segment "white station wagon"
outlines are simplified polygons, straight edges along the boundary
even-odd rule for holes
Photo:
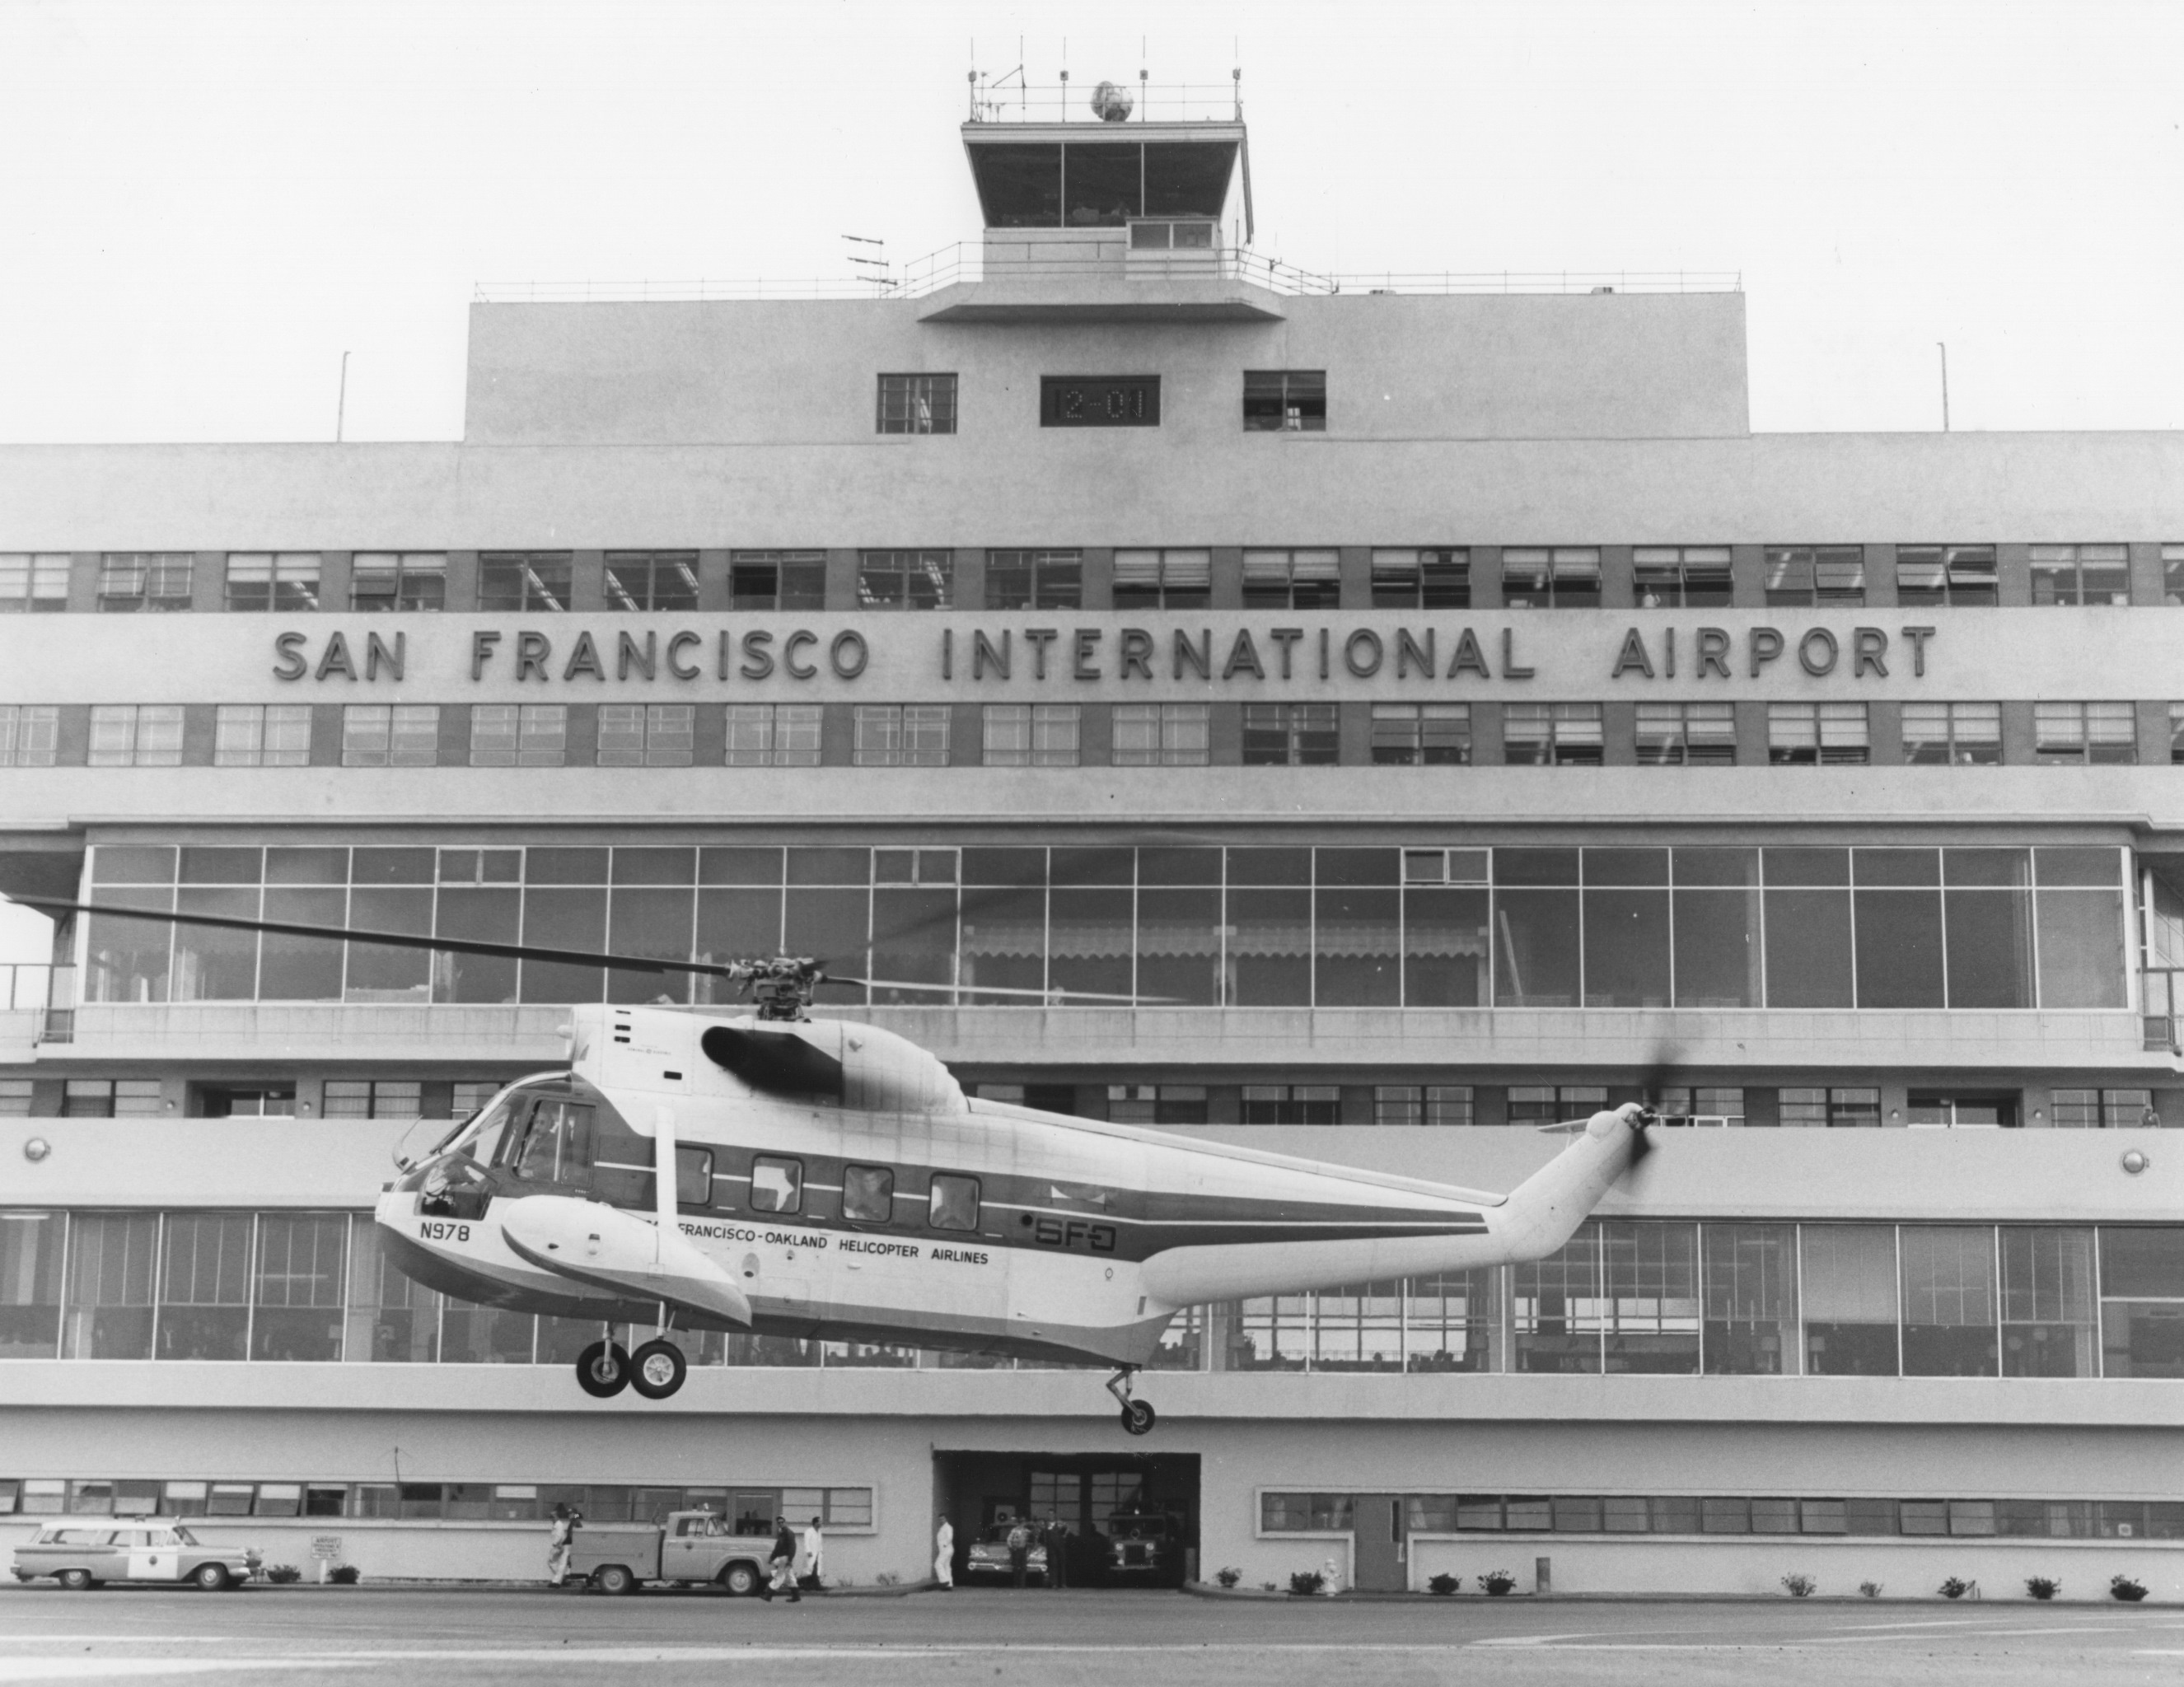
[[[109,1582],[189,1583],[214,1592],[237,1586],[255,1575],[261,1562],[256,1551],[211,1546],[200,1543],[186,1526],[169,1519],[147,1518],[118,1523],[111,1519],[61,1519],[42,1526],[34,1539],[14,1549],[13,1574],[22,1583],[52,1576],[67,1589],[83,1590]]]

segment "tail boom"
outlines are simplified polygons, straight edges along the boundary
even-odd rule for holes
[[[1504,1204],[1485,1210],[1487,1234],[1409,1236],[1182,1246],[1152,1256],[1141,1267],[1141,1284],[1152,1299],[1176,1307],[1215,1300],[1333,1289],[1373,1280],[1451,1272],[1541,1259],[1561,1250],[1636,1156],[1645,1127],[1643,1111],[1634,1105],[1595,1114],[1568,1147],[1510,1194]]]

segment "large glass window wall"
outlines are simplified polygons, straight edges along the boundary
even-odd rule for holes
[[[1985,1378],[2184,1378],[2184,1226],[1992,1225],[1652,1220],[1588,1220],[1562,1250],[1540,1261],[1189,1308],[1172,1325],[1155,1369]],[[599,1323],[471,1306],[412,1283],[386,1256],[370,1216],[342,1211],[0,1210],[0,1358],[568,1365],[599,1332]],[[688,1333],[679,1338],[694,1365],[990,1367],[978,1356],[768,1336]]]
[[[530,846],[526,848],[108,846],[93,852],[92,897],[98,903],[710,961],[779,953],[818,955],[840,970],[936,987],[891,999],[980,1002],[980,990],[1087,991],[1180,1005],[1641,1008],[2116,1009],[2126,1003],[2124,859],[2116,848],[1571,848]],[[213,1000],[489,1003],[727,999],[713,981],[220,930],[99,914],[86,921],[86,1001]],[[822,1000],[861,1001],[863,992],[829,984]]]

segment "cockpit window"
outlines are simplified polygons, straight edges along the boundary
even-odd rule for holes
[[[565,1183],[574,1181],[578,1170],[593,1163],[593,1108],[589,1105],[556,1095],[538,1096],[526,1118],[521,1118],[510,1136],[506,1162],[517,1176],[529,1181]]]

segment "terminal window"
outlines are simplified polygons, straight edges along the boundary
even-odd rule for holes
[[[226,560],[224,606],[231,611],[302,612],[319,608],[321,558],[318,553],[230,553]]]
[[[2137,761],[2136,708],[2131,701],[2082,703],[2045,702],[2035,704],[2036,760],[2042,765],[2126,765]]]
[[[1246,704],[1244,715],[1242,758],[1244,766],[1306,766],[1334,765],[1339,760],[1340,737],[1338,704],[1314,703],[1286,704]]]
[[[1897,555],[1898,599],[1903,606],[1992,606],[1998,602],[1998,576],[1996,548],[1992,545],[1899,545]]]
[[[1327,378],[1324,370],[1246,370],[1244,375],[1243,425],[1245,431],[1323,431],[1326,426]]]
[[[1775,766],[1865,765],[1871,758],[1867,706],[1862,703],[1836,704],[1769,704],[1768,707],[1769,763]]]
[[[727,707],[726,765],[733,766],[816,766],[821,764],[822,706],[818,704],[732,704]]]
[[[1780,1091],[1779,1116],[1780,1125],[1786,1127],[1847,1128],[1878,1128],[1881,1124],[1879,1089],[1868,1088],[1841,1088],[1789,1087]]]
[[[573,556],[568,552],[499,552],[481,554],[479,564],[479,610],[488,612],[554,612],[568,610],[572,605]]]
[[[2030,548],[2031,601],[2036,605],[2127,605],[2131,601],[2128,548],[2122,544],[2083,544],[2080,545],[2034,545]]]
[[[59,711],[57,705],[25,705],[0,704],[0,767],[53,766],[57,760]]]
[[[1866,600],[1864,548],[1858,545],[1769,546],[1765,552],[1765,595],[1769,606],[1860,605]]]
[[[219,705],[215,717],[214,765],[224,766],[302,766],[309,764],[313,708],[308,704],[252,705]]]
[[[156,1116],[162,1111],[159,1081],[156,1079],[68,1079],[64,1083],[62,1109],[63,1117],[115,1117]]]
[[[566,765],[568,732],[568,705],[558,704],[475,704],[471,712],[470,764],[474,766],[560,766]]]
[[[1973,703],[1939,704],[1908,703],[1903,705],[1901,721],[1904,760],[1910,765],[2000,765],[2002,759],[2000,704]]]
[[[688,766],[693,764],[694,744],[694,704],[599,704],[596,765],[602,766]]]
[[[1109,1085],[1107,1117],[1111,1122],[1144,1126],[1178,1126],[1202,1125],[1207,1122],[1207,1093],[1206,1086],[1191,1084]]]
[[[692,611],[698,608],[698,559],[695,551],[632,552],[607,552],[604,561],[604,584],[606,605],[610,610],[643,612]]]
[[[1210,705],[1199,704],[1114,704],[1112,714],[1112,760],[1116,766],[1206,766],[1209,760]]]
[[[437,705],[351,705],[343,708],[343,766],[358,767],[433,766],[438,760],[439,710]]]
[[[1340,1123],[1340,1086],[1322,1084],[1281,1085],[1246,1085],[1242,1089],[1242,1122],[1246,1125],[1333,1126]]]
[[[2106,1089],[2059,1088],[2052,1092],[2052,1126],[2060,1128],[2133,1128],[2160,1127],[2160,1115],[2153,1110],[2152,1090],[2137,1088]]]
[[[822,610],[826,606],[826,556],[821,550],[743,550],[732,553],[730,566],[730,607],[736,610]]]
[[[192,605],[194,559],[190,553],[108,553],[102,558],[98,595],[100,610],[110,612],[187,610]]]
[[[1472,760],[1472,728],[1469,704],[1374,704],[1371,714],[1371,757],[1375,765],[1413,766],[1462,766]]]
[[[1641,608],[1728,606],[1732,598],[1730,549],[1724,547],[1639,547],[1634,552],[1634,586],[1637,605]]]
[[[1462,548],[1375,548],[1370,555],[1372,605],[1377,609],[1466,609],[1471,605],[1469,551]]]
[[[854,765],[877,766],[946,766],[950,761],[950,735],[952,711],[947,704],[882,705],[857,705],[854,712]]]
[[[957,376],[952,373],[935,374],[882,374],[878,378],[877,431],[882,434],[954,434],[957,428]]]
[[[1077,549],[993,550],[988,553],[984,607],[993,610],[1022,610],[1079,608],[1082,602],[1083,552]]]
[[[1208,549],[1124,549],[1114,553],[1113,605],[1117,609],[1202,609],[1211,605],[1211,556]]]
[[[357,552],[351,558],[349,608],[356,611],[437,611],[445,608],[448,565],[444,553]]]
[[[2168,706],[2168,726],[2170,746],[2170,760],[2172,765],[2184,765],[2184,704],[2172,702]]]
[[[1736,762],[1736,732],[1732,704],[1638,704],[1636,710],[1636,754],[1640,766],[1731,766]]]
[[[911,610],[946,610],[952,606],[953,554],[946,549],[889,550],[861,551],[859,555],[858,602],[862,608]]]
[[[1503,717],[1503,746],[1506,763],[1513,766],[1601,766],[1603,759],[1603,738],[1601,705],[1596,704],[1507,704]]]
[[[181,763],[184,719],[181,705],[94,705],[91,712],[88,765],[94,766],[174,766]]]
[[[1597,608],[1601,601],[1601,563],[1597,548],[1507,548],[1502,552],[1502,582],[1505,608]]]
[[[1079,762],[1080,706],[1073,704],[988,704],[983,710],[983,764],[989,766],[1076,766]]]
[[[1310,610],[1338,608],[1340,599],[1340,553],[1333,548],[1295,550],[1246,550],[1243,554],[1243,606],[1247,609]]]
[[[1374,1088],[1374,1124],[1392,1127],[1426,1126],[1469,1127],[1475,1123],[1474,1092],[1470,1086],[1441,1085],[1381,1085]]]
[[[70,560],[68,554],[0,553],[0,612],[60,612],[67,608]]]
[[[2161,548],[2164,602],[2171,606],[2184,604],[2184,544],[2164,544]]]

